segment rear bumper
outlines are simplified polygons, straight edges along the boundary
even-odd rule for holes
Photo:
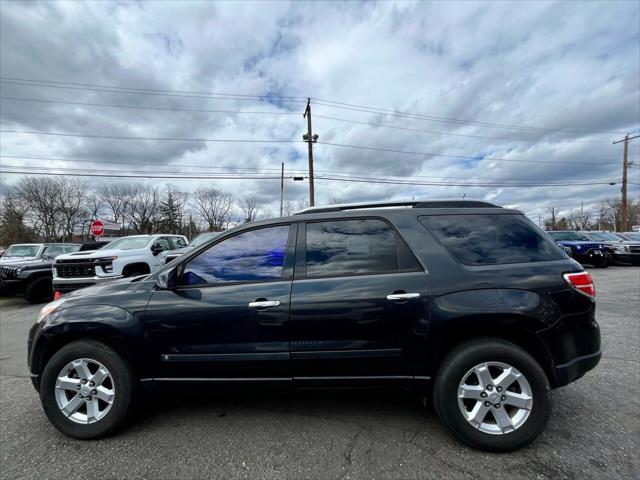
[[[597,351],[597,352],[574,358],[574,359],[565,364],[557,365],[555,366],[555,370],[557,386],[565,385],[578,379],[590,370],[596,367],[600,360],[602,355],[601,351]]]
[[[601,356],[601,342],[600,329],[595,317],[595,303],[587,311],[564,316],[553,326],[539,333],[541,339],[547,347],[552,359],[552,373],[551,383],[554,388],[563,386],[581,377],[599,363]]]

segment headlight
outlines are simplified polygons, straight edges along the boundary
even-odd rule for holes
[[[105,257],[99,258],[95,261],[100,262],[106,262],[115,260],[119,257],[115,256],[111,256],[113,257]]]
[[[48,316],[54,312],[66,301],[63,297],[59,299],[51,302],[45,305],[41,310],[37,319],[36,323],[40,323]]]
[[[14,270],[14,273],[16,277],[22,272],[23,268],[24,267],[19,267]]]
[[[614,247],[614,251],[618,253],[626,253],[629,251],[628,247],[623,245],[619,245]]]

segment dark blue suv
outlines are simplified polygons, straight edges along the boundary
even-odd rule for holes
[[[408,202],[311,208],[293,216],[248,224],[229,230],[150,275],[126,279],[77,291],[44,307],[29,336],[29,368],[47,417],[65,434],[78,438],[95,438],[113,433],[131,417],[140,398],[140,391],[164,387],[256,385],[289,388],[405,388],[432,398],[437,413],[456,436],[473,447],[496,451],[513,450],[530,442],[544,429],[551,412],[550,389],[566,385],[597,365],[601,355],[599,327],[595,320],[595,291],[590,275],[520,212],[473,201]]]

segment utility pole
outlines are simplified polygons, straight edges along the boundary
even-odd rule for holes
[[[284,162],[282,162],[281,165],[281,172],[280,193],[280,217],[284,216],[283,215],[283,211],[284,193]]]
[[[628,230],[627,225],[627,220],[628,216],[627,211],[627,169],[629,165],[628,158],[628,144],[630,140],[640,137],[639,135],[631,137],[627,133],[623,139],[613,142],[613,144],[624,142],[623,166],[621,191],[622,195],[621,204],[621,231],[624,232]]]
[[[310,199],[309,197],[310,206],[315,206],[314,178],[313,169],[313,143],[316,143],[318,139],[318,135],[312,133],[311,108],[309,97],[303,117],[307,119],[307,133],[303,135],[303,140],[308,143],[309,178],[309,185]]]

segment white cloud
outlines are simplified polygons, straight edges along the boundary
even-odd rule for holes
[[[369,122],[468,135],[509,138],[513,141],[436,134],[365,126],[314,117],[314,127],[321,141],[452,155],[574,163],[543,164],[414,156],[316,145],[315,156],[317,171],[375,173],[427,181],[440,178],[578,182],[619,179],[622,148],[609,142],[618,136],[607,132],[638,131],[640,124],[640,9],[636,2],[625,2],[429,3],[233,3],[194,2],[116,3],[95,2],[39,3],[2,2],[0,69],[3,76],[154,89],[303,96],[496,124],[528,125],[560,130],[555,132],[498,128],[387,116],[314,105],[314,114]],[[306,127],[302,115],[246,115],[124,109],[2,100],[1,119],[5,129],[184,138],[300,139]],[[160,171],[163,164],[277,169],[284,160],[288,171],[306,169],[306,147],[302,144],[251,144],[87,139],[4,134],[1,139],[2,155],[45,156],[158,165],[134,167],[138,170]],[[619,195],[619,186],[511,188],[410,186],[333,182],[318,179],[316,188],[318,204],[336,197],[354,201],[393,198],[482,198],[501,204],[516,206],[533,216],[550,204],[572,207]],[[127,94],[47,88],[2,83],[2,95],[79,102],[153,106],[172,108],[279,111],[304,110],[304,102],[275,104],[261,102]],[[278,211],[279,181],[217,181],[219,188],[258,196],[274,212]],[[294,202],[305,198],[308,185],[287,181],[287,198]],[[115,165],[47,162],[46,166],[120,168]],[[636,144],[631,147],[631,158],[638,162],[640,147]],[[202,183],[173,181],[187,189]],[[43,161],[25,161],[34,170]],[[1,159],[3,164],[20,164],[20,160]],[[637,199],[638,188],[630,188],[630,194]],[[639,169],[631,169],[637,182]]]

